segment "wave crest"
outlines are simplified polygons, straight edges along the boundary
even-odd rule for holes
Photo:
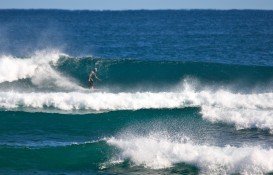
[[[61,110],[89,110],[89,112],[101,112],[105,111],[126,110],[133,110],[155,108],[153,109],[168,108],[178,108],[183,106],[185,100],[183,96],[178,93],[165,92],[157,93],[147,92],[125,93],[116,93],[97,92],[95,93],[71,92],[65,93],[63,92],[37,93],[1,92],[0,93],[0,106],[5,108],[10,109],[21,107],[32,108],[40,109],[53,107],[53,108]]]
[[[267,150],[257,146],[251,147],[252,146],[237,147],[226,145],[228,146],[223,147],[195,144],[187,139],[182,139],[182,141],[173,141],[169,139],[160,137],[149,136],[145,137],[135,137],[123,139],[121,138],[111,138],[107,140],[108,144],[118,147],[121,151],[119,155],[123,160],[128,158],[137,165],[143,165],[150,168],[155,169],[168,168],[182,162],[194,165],[200,168],[202,174],[230,174],[234,173],[251,174],[263,174],[273,171],[273,149],[269,148]]]
[[[69,80],[69,78],[63,75],[52,67],[57,65],[59,59],[63,56],[68,56],[58,51],[54,50],[52,51],[41,51],[37,52],[29,58],[18,58],[10,56],[4,56],[0,57],[0,83],[8,82],[12,82],[24,79],[30,78],[33,85],[39,88],[47,88],[47,89],[51,88],[74,89],[80,89],[82,88],[72,81]]]
[[[257,128],[273,130],[273,120],[272,116],[273,102],[273,93],[260,93],[246,94],[234,93],[224,90],[213,91],[207,90],[197,91],[189,87],[187,87],[178,92],[122,92],[118,93],[104,92],[93,92],[89,90],[66,92],[30,92],[32,93],[12,91],[0,92],[0,107],[11,110],[22,109],[46,110],[50,112],[50,109],[54,109],[70,113],[74,111],[87,113],[123,110],[156,109],[169,109],[191,107],[200,107],[200,113],[203,118],[212,122],[221,122],[233,124],[239,129],[250,128]]]

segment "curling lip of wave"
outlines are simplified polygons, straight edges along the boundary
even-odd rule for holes
[[[38,65],[35,65],[31,59],[17,59],[10,57],[5,56],[0,58],[0,83],[7,81],[8,82],[16,81],[16,80],[28,78],[34,75],[35,71],[38,67]]]
[[[21,59],[23,58],[17,58],[10,56],[1,56],[0,59],[0,83],[5,82],[5,81],[10,82],[15,81],[20,79],[29,78],[35,75],[36,71],[36,69],[40,66],[45,65],[51,63],[56,64],[56,63],[62,54],[57,51],[52,51],[48,52],[44,51],[40,51],[40,52],[35,53],[33,57],[27,58]]]
[[[128,158],[137,165],[143,165],[150,168],[157,169],[170,167],[177,163],[182,163],[182,162],[194,165],[200,168],[202,174],[230,174],[234,173],[251,174],[263,174],[273,171],[273,149],[270,148],[266,149],[256,146],[252,146],[236,147],[228,145],[224,147],[202,145],[198,145],[193,143],[187,139],[183,139],[180,141],[173,141],[163,137],[154,136],[140,137],[133,136],[128,138],[128,136],[125,138],[111,138],[107,140],[108,144],[118,147],[121,151],[119,155],[119,159],[122,158],[123,160]]]
[[[22,79],[30,78],[32,83],[38,87],[42,88],[51,87],[55,87],[63,89],[72,90],[84,89],[72,81],[67,77],[63,76],[60,72],[56,71],[52,66],[56,65],[61,56],[68,56],[57,51],[40,51],[33,56],[29,58],[16,58],[9,56],[4,56],[0,57],[0,83],[7,82],[11,82],[16,81]]]

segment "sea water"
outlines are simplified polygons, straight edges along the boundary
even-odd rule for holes
[[[273,172],[273,17],[273,11],[237,10],[197,10],[127,11],[76,11],[54,10],[0,10],[0,174],[189,174],[264,174]],[[98,68],[97,76],[103,81],[95,81],[96,92],[88,88],[88,75],[94,67]]]

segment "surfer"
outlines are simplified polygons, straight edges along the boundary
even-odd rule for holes
[[[90,72],[89,79],[88,80],[90,89],[94,89],[94,80],[96,79],[100,81],[101,81],[97,76],[96,72],[97,74],[97,68],[95,68]]]

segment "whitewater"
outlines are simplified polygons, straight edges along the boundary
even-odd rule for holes
[[[200,174],[231,174],[238,173],[247,175],[250,174],[262,174],[270,172],[273,170],[273,148],[264,148],[257,146],[247,146],[237,147],[229,145],[222,147],[205,144],[196,144],[189,138],[184,136],[179,140],[174,140],[161,134],[151,134],[147,136],[139,136],[135,135],[118,138],[110,138],[106,140],[108,144],[116,146],[120,149],[120,153],[111,161],[123,161],[129,158],[134,164],[134,166],[138,166],[142,165],[148,168],[157,169],[169,168],[178,163],[184,162],[199,167],[201,170]]]

